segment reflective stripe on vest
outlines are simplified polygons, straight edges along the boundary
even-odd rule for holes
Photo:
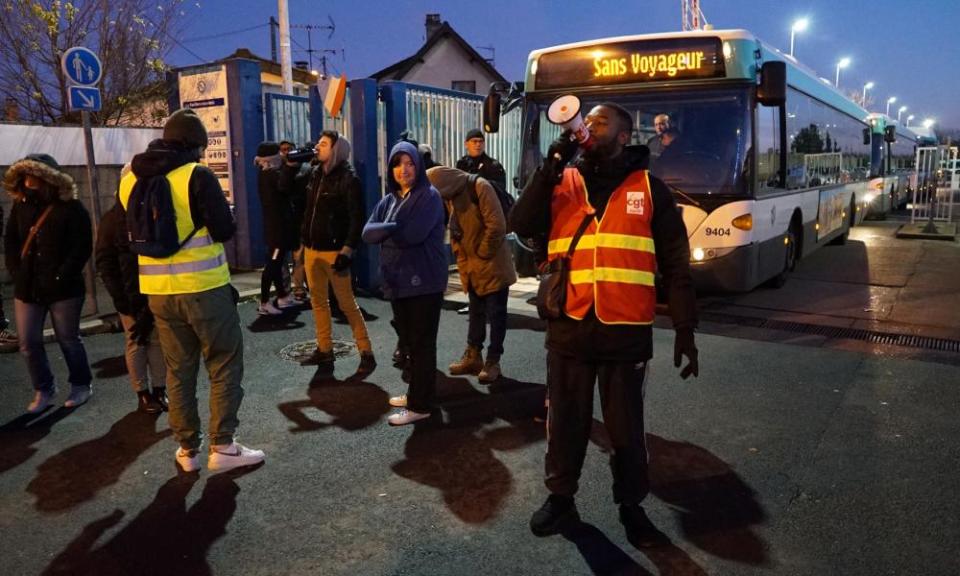
[[[651,324],[654,318],[656,258],[651,226],[653,208],[648,176],[644,170],[631,173],[611,195],[601,221],[591,220],[578,243],[571,259],[565,314],[571,318],[583,319],[593,306],[597,319],[606,324]],[[560,183],[555,187],[551,205],[552,222],[548,248],[548,260],[565,257],[583,215],[594,210],[589,203],[586,187],[579,172],[573,168],[567,168]]]
[[[178,294],[202,292],[225,285],[230,281],[229,268],[222,243],[216,242],[210,237],[208,229],[204,226],[175,254],[166,258],[152,258],[138,255],[140,290],[143,294]],[[189,181],[197,163],[188,163],[173,170],[166,175],[170,186],[177,222],[178,236],[182,241],[194,229],[189,203]],[[135,175],[131,171],[121,180],[117,196],[125,209],[136,181]]]

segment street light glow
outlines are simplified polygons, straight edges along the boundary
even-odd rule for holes
[[[912,114],[906,118],[906,126],[909,127],[911,120],[912,120],[916,117]]]
[[[906,106],[901,106],[898,110],[897,122],[899,123],[901,118],[902,112],[907,111],[908,107]]]
[[[924,120],[923,124],[924,128],[928,129],[935,123],[934,119],[929,118]]]
[[[865,108],[866,106],[866,92],[874,87],[874,82],[870,81],[863,86],[861,106]]]
[[[791,27],[790,45],[790,49],[789,56],[794,57],[795,34],[798,32],[802,32],[807,29],[809,22],[808,18],[800,18],[793,23]]]
[[[891,104],[896,102],[897,98],[895,97],[889,97],[887,101],[886,110],[885,115],[889,117],[890,110],[890,106]]]
[[[851,62],[851,59],[847,57],[843,57],[837,63],[836,70],[835,87],[839,89],[839,82],[840,70],[849,66]]]

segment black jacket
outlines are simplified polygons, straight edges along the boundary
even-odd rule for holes
[[[322,164],[315,165],[311,174],[301,233],[301,238],[304,246],[319,251],[338,251],[345,245],[357,249],[364,223],[364,207],[360,181],[349,163],[345,161],[333,168],[328,174],[324,174]]]
[[[280,168],[276,169],[265,170],[258,168],[257,178],[258,192],[261,208],[264,244],[270,249],[279,249],[283,251],[293,249],[298,245],[296,230],[293,226],[293,208],[289,194],[289,189],[281,185],[282,173]]]
[[[52,211],[37,233],[24,259],[19,256],[31,228],[47,206],[29,197],[14,202],[5,233],[5,264],[14,280],[14,297],[27,303],[46,304],[83,296],[85,292],[83,270],[91,255],[93,242],[91,221],[88,212],[78,199],[54,199]]]
[[[669,189],[662,181],[651,175],[650,180],[654,209],[651,223],[659,275],[669,297],[669,304],[675,330],[694,329],[697,320],[695,295],[689,270],[689,244],[683,220]],[[652,357],[652,327],[648,325],[608,325],[598,321],[592,308],[587,316],[579,321],[566,317],[548,322],[546,348],[562,354],[588,360],[605,361],[645,361]],[[510,214],[510,222],[517,234],[524,237],[547,237],[551,223],[550,208],[553,189],[557,181],[554,167],[542,167],[531,177]],[[638,150],[630,149],[602,166],[583,160],[575,166],[584,177],[591,205],[597,210],[597,219],[601,218],[611,194],[630,173],[646,167],[647,155],[645,147]]]
[[[477,157],[472,157],[468,155],[461,157],[456,164],[456,168],[472,174],[478,174],[486,180],[500,184],[507,191],[506,182],[506,175],[503,166],[495,159],[484,153]]]
[[[113,301],[116,311],[122,314],[135,317],[147,311],[147,298],[139,291],[139,275],[137,255],[129,250],[129,242],[123,207],[118,201],[103,217],[99,225],[95,249],[95,260],[98,273]]]
[[[291,165],[284,163],[280,169],[279,188],[289,198],[292,216],[290,229],[294,237],[294,249],[301,244],[300,233],[303,223],[307,192],[307,187],[311,173],[311,166],[306,163]]]
[[[236,225],[220,184],[213,172],[205,166],[199,165],[193,170],[188,186],[188,195],[192,220],[196,228],[206,227],[212,239],[217,242],[224,242],[230,240],[236,232]],[[150,143],[146,151],[133,157],[132,165],[133,172],[139,178],[165,174],[185,164],[197,161],[193,153],[177,142],[157,139]]]

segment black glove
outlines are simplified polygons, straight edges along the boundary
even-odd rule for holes
[[[337,272],[343,272],[349,270],[352,264],[352,257],[342,253],[341,253],[336,256],[334,263],[332,265],[333,270]]]
[[[142,308],[136,315],[134,324],[131,328],[131,338],[139,345],[144,346],[148,344],[154,327],[154,317],[148,308]]]
[[[573,138],[571,130],[564,130],[557,139],[553,141],[548,149],[547,159],[559,163],[561,170],[571,160],[576,153],[579,147],[579,143]]]
[[[681,328],[676,331],[674,353],[674,364],[676,368],[681,366],[682,356],[686,356],[688,360],[688,364],[683,368],[680,375],[682,379],[687,379],[691,374],[697,378],[699,373],[698,356],[698,351],[694,342],[694,332],[692,328]]]

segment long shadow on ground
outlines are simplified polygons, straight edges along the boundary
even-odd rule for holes
[[[98,545],[98,540],[109,530],[120,524],[125,514],[119,509],[87,526],[46,568],[44,575],[96,576],[157,575],[210,575],[214,573],[205,558],[213,544],[226,533],[226,528],[237,507],[236,499],[240,491],[235,479],[258,468],[258,466],[234,470],[209,477],[199,500],[187,510],[186,499],[200,475],[196,473],[182,474],[173,477],[160,487],[154,500],[131,521],[105,543]]]
[[[22,464],[38,451],[34,446],[51,432],[54,425],[73,412],[71,408],[60,407],[42,415],[32,414],[24,414],[0,426],[0,470],[1,474]]]
[[[46,460],[38,468],[37,476],[28,484],[27,491],[37,497],[36,508],[44,512],[62,512],[94,497],[101,490],[117,482],[122,473],[144,452],[153,445],[171,434],[170,429],[156,430],[157,415],[149,415],[133,411],[112,425],[108,432],[102,436],[70,447]]]

